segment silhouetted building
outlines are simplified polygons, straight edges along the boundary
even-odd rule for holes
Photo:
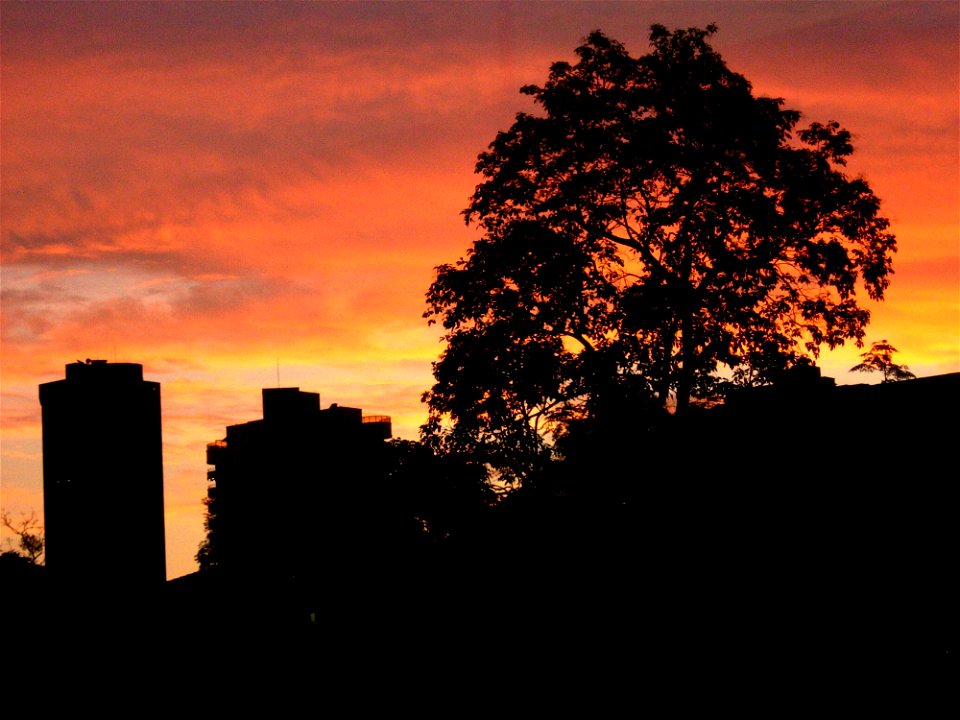
[[[363,417],[361,409],[333,405],[321,411],[319,395],[294,388],[263,389],[263,419],[227,427],[225,439],[207,445],[207,462],[214,467],[208,472],[210,509],[206,561],[210,565],[258,573],[326,572],[341,559],[369,546],[370,539],[376,535],[384,440],[391,438],[391,418],[384,416]]]
[[[160,383],[143,381],[142,365],[91,360],[66,365],[66,379],[39,385],[39,395],[42,408],[46,564],[54,581],[82,581],[85,585],[139,587],[163,584],[166,578],[160,392]]]
[[[954,411],[960,399],[960,373],[875,384],[836,385],[816,368],[801,368],[773,386],[745,389],[729,398],[727,404],[693,422],[686,436],[698,452],[688,471],[701,481],[688,482],[681,513],[692,535],[697,534],[728,582],[737,568],[736,586],[742,597],[763,595],[768,613],[776,609],[780,617],[769,616],[782,633],[796,632],[792,642],[832,648],[830,652],[886,653],[897,647],[903,658],[955,636],[957,598],[953,569],[956,565],[958,484],[955,478],[957,431]]]

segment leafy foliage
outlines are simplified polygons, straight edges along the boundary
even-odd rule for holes
[[[717,28],[676,30],[653,26],[650,54],[632,58],[621,44],[596,30],[577,51],[577,63],[554,62],[546,84],[521,88],[541,108],[538,114],[523,113],[480,154],[476,170],[483,177],[463,215],[484,233],[464,259],[440,267],[427,295],[427,320],[443,324],[447,348],[434,367],[435,385],[424,397],[432,412],[424,433],[458,451],[470,450],[509,474],[521,476],[545,458],[552,435],[567,419],[589,415],[598,398],[640,381],[663,407],[675,396],[678,412],[715,389],[719,370],[727,368],[739,382],[764,382],[801,356],[816,356],[820,347],[861,341],[870,313],[857,303],[858,289],[879,300],[887,286],[895,240],[866,181],[841,172],[852,149],[850,134],[835,122],[798,127],[800,112],[784,108],[782,99],[754,96],[749,81],[730,70],[708,41]]]
[[[862,362],[851,368],[850,372],[882,372],[884,383],[910,379],[917,377],[905,366],[893,362],[893,354],[899,351],[885,340],[872,343],[870,350],[861,354]]]
[[[487,473],[483,466],[453,455],[438,456],[422,443],[396,439],[387,444],[387,457],[385,483],[391,493],[391,513],[401,522],[393,524],[400,530],[391,541],[395,544],[409,543],[434,546],[460,541],[472,531],[486,509],[495,503],[495,495],[487,480]]]
[[[220,567],[223,563],[220,535],[220,529],[221,521],[218,515],[218,504],[216,500],[215,489],[212,494],[208,494],[202,501],[206,509],[204,515],[204,525],[205,535],[198,548],[195,558],[201,571],[208,571]]]

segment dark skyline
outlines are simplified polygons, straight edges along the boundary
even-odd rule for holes
[[[389,414],[400,437],[413,438],[426,413],[419,400],[441,347],[421,317],[434,266],[458,258],[479,234],[459,216],[475,184],[475,157],[525,106],[519,86],[544,81],[551,62],[568,58],[585,35],[598,27],[639,55],[653,22],[673,27],[718,23],[716,46],[733,69],[751,79],[757,93],[781,97],[812,119],[837,120],[853,133],[857,152],[849,172],[865,175],[880,198],[901,244],[887,300],[874,307],[866,341],[886,338],[900,349],[899,358],[921,377],[960,369],[958,330],[958,13],[956,3],[630,3],[2,4],[2,42],[2,356],[3,508],[15,515],[42,507],[40,410],[35,386],[60,377],[64,363],[89,356],[137,363],[163,385],[168,571],[172,578],[190,571],[202,532],[203,448],[226,425],[257,417],[260,388],[276,385],[321,388],[330,400]],[[871,380],[846,373],[862,351],[850,345],[821,359],[825,374],[843,383]]]

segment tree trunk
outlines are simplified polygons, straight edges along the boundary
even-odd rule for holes
[[[687,312],[681,323],[681,363],[677,385],[677,397],[676,412],[678,416],[686,414],[689,408],[692,385],[692,364],[693,357],[691,324],[693,320]]]
[[[672,377],[671,366],[673,347],[675,336],[674,328],[669,328],[662,342],[663,357],[660,372],[660,378],[657,384],[657,392],[660,403],[663,408],[667,408],[669,397]]]

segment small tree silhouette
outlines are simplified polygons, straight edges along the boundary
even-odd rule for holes
[[[25,558],[34,565],[43,565],[45,544],[43,527],[40,520],[32,510],[29,516],[21,515],[20,521],[16,521],[4,510],[0,515],[0,523],[18,537],[19,550],[11,551]]]
[[[883,383],[911,379],[917,377],[909,370],[907,366],[894,363],[892,357],[898,350],[885,340],[872,343],[870,350],[861,354],[862,362],[852,367],[849,371],[866,372],[883,372]]]

